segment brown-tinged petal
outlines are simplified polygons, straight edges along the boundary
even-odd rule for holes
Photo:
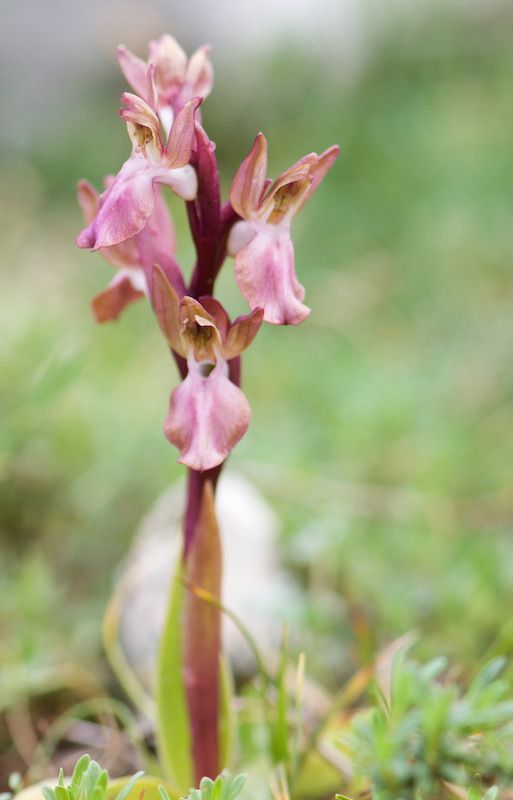
[[[298,210],[302,208],[321,182],[338,157],[340,152],[340,147],[337,145],[333,145],[322,153],[318,158],[316,164],[310,169],[310,183],[309,188],[302,200]]]
[[[261,326],[264,316],[264,308],[256,308],[248,315],[241,316],[235,319],[229,330],[228,335],[224,344],[224,355],[226,359],[231,359],[241,354],[252,342]]]
[[[222,341],[225,341],[230,325],[230,320],[226,311],[220,302],[212,296],[200,296],[199,301],[205,310],[212,316],[219,331]]]
[[[214,364],[217,359],[217,354],[221,349],[222,344],[219,331],[214,318],[203,306],[200,302],[186,295],[180,303],[180,329],[183,341],[188,352],[193,352],[196,361],[207,361]]]
[[[145,100],[131,93],[123,93],[121,99],[123,106],[119,111],[119,115],[127,124],[128,131],[135,151],[145,154],[157,155],[163,151],[160,120]]]
[[[311,179],[310,174],[318,159],[317,154],[313,153],[304,157],[282,173],[269,187],[260,205],[259,214],[260,218],[273,224],[278,224],[284,217],[293,215],[300,205],[309,188]]]
[[[185,356],[186,354],[180,333],[180,303],[179,298],[159,266],[153,266],[151,293],[152,305],[160,327],[163,333],[172,349],[180,355]]]
[[[249,153],[240,166],[234,178],[230,192],[230,200],[235,211],[244,219],[252,219],[255,215],[259,206],[264,188],[267,169],[267,140],[263,134],[259,133],[256,137]]]
[[[91,302],[92,311],[96,322],[101,323],[116,320],[127,305],[145,296],[144,292],[134,287],[134,282],[128,270],[121,270],[105,290],[93,298]]]

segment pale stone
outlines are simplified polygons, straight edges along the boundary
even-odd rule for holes
[[[258,491],[248,480],[237,474],[225,472],[220,479],[216,499],[216,505],[223,546],[224,567],[223,578],[223,603],[244,622],[266,656],[278,645],[281,627],[285,616],[284,609],[293,604],[298,591],[280,567],[277,556],[276,543],[280,524],[276,515]],[[121,572],[115,596],[122,610],[120,622],[120,640],[125,657],[146,690],[151,691],[160,635],[167,605],[171,577],[175,571],[182,545],[180,524],[184,501],[184,483],[167,490],[143,520]],[[233,623],[225,617],[223,621],[223,646],[237,677],[247,677],[254,669],[254,661],[248,646]]]

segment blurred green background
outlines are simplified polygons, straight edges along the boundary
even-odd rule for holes
[[[273,176],[304,154],[340,142],[343,154],[330,175],[294,225],[297,267],[313,315],[298,329],[264,328],[244,361],[244,385],[254,413],[251,428],[230,459],[231,466],[251,478],[278,511],[284,528],[279,556],[305,588],[307,600],[293,612],[303,631],[311,672],[329,683],[346,674],[382,644],[412,628],[420,632],[418,652],[425,657],[443,652],[465,667],[495,650],[511,650],[513,475],[512,259],[513,179],[513,5],[490,3],[487,14],[429,2],[413,24],[403,25],[397,8],[352,71],[312,41],[307,48],[292,35],[251,53],[213,51],[217,85],[204,107],[204,123],[217,148],[225,190],[258,129],[268,136]],[[116,171],[129,153],[129,140],[115,110],[123,86],[112,48],[106,54],[94,40],[70,99],[43,118],[26,116],[23,135],[3,139],[0,206],[1,309],[0,370],[0,615],[2,674],[0,709],[57,677],[55,664],[93,664],[100,657],[99,622],[115,573],[144,513],[182,470],[160,430],[176,375],[153,319],[144,303],[135,304],[117,324],[95,327],[87,304],[112,276],[102,258],[76,250],[73,240],[82,223],[74,195],[76,179],[85,176],[99,187],[104,173]],[[220,295],[234,314],[244,311],[228,260],[220,284]],[[180,239],[180,258],[188,272],[193,261],[182,208],[170,197]],[[111,34],[116,42],[127,37],[121,12]],[[147,24],[150,36],[162,33],[166,15]],[[202,41],[193,32],[182,40],[189,52]],[[145,54],[135,36],[125,42]],[[38,104],[45,105],[43,79]],[[63,77],[72,54],[62,60]]]

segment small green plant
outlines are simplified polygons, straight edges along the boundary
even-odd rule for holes
[[[95,761],[91,759],[89,755],[85,754],[77,761],[69,785],[65,786],[63,770],[60,770],[58,784],[53,788],[45,786],[42,790],[45,800],[106,800],[109,780],[108,772]],[[126,800],[130,792],[143,773],[138,771],[126,783],[117,796],[115,800]]]
[[[188,796],[182,800],[234,800],[239,794],[246,780],[246,774],[241,774],[234,776],[227,771],[223,771],[215,780],[205,777],[200,781],[199,788],[190,789]],[[161,786],[159,790],[162,800],[171,800],[167,791]]]
[[[77,762],[74,768],[70,783],[66,786],[63,770],[60,770],[57,785],[53,788],[46,786],[42,787],[42,792],[45,800],[106,800],[110,797],[109,790],[109,775],[107,770],[103,768],[86,753]],[[227,771],[223,771],[215,780],[206,777],[201,780],[198,788],[192,788],[183,800],[234,800],[239,794],[246,780],[246,774],[232,775]],[[116,795],[115,800],[126,800],[134,787],[143,775],[141,770],[127,780],[120,792]],[[173,800],[164,786],[159,785],[158,790],[162,800]],[[144,794],[145,787],[141,784],[141,794]]]
[[[471,783],[478,772],[485,786],[498,782],[509,787],[513,782],[513,706],[510,683],[500,677],[506,660],[498,657],[485,666],[465,691],[455,682],[444,680],[445,659],[437,658],[421,666],[399,654],[394,663],[389,687],[375,689],[376,700],[373,708],[359,713],[354,717],[350,732],[340,744],[354,764],[356,789],[370,788],[374,800],[426,800],[453,796],[454,787],[470,787],[469,800],[485,797],[493,800],[494,791],[482,795],[480,785]]]

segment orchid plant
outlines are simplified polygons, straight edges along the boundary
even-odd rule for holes
[[[112,281],[91,303],[97,322],[115,321],[129,304],[146,296],[176,363],[182,382],[172,391],[164,427],[165,436],[179,450],[179,461],[189,469],[183,529],[183,559],[172,597],[162,643],[157,692],[161,756],[170,780],[183,790],[205,776],[215,778],[226,764],[221,734],[220,606],[204,598],[220,598],[222,561],[214,504],[216,483],[227,456],[248,429],[252,411],[240,387],[242,354],[252,343],[264,321],[275,325],[300,324],[310,313],[304,302],[305,290],[296,277],[291,232],[292,217],[303,207],[338,157],[338,146],[304,156],[273,181],[267,177],[267,140],[260,132],[233,179],[228,201],[222,202],[215,146],[201,125],[200,106],[212,90],[213,74],[207,45],[198,49],[189,60],[174,38],[166,34],[150,43],[147,63],[123,46],[118,48],[118,63],[133,91],[122,94],[120,116],[126,124],[133,149],[116,176],[106,176],[101,195],[86,180],[78,184],[78,196],[86,225],[77,238],[77,246],[99,252],[117,270]],[[187,281],[176,259],[176,236],[163,194],[164,185],[185,201],[197,261]],[[214,295],[216,278],[228,255],[235,257],[235,278],[250,312],[233,320]]]

